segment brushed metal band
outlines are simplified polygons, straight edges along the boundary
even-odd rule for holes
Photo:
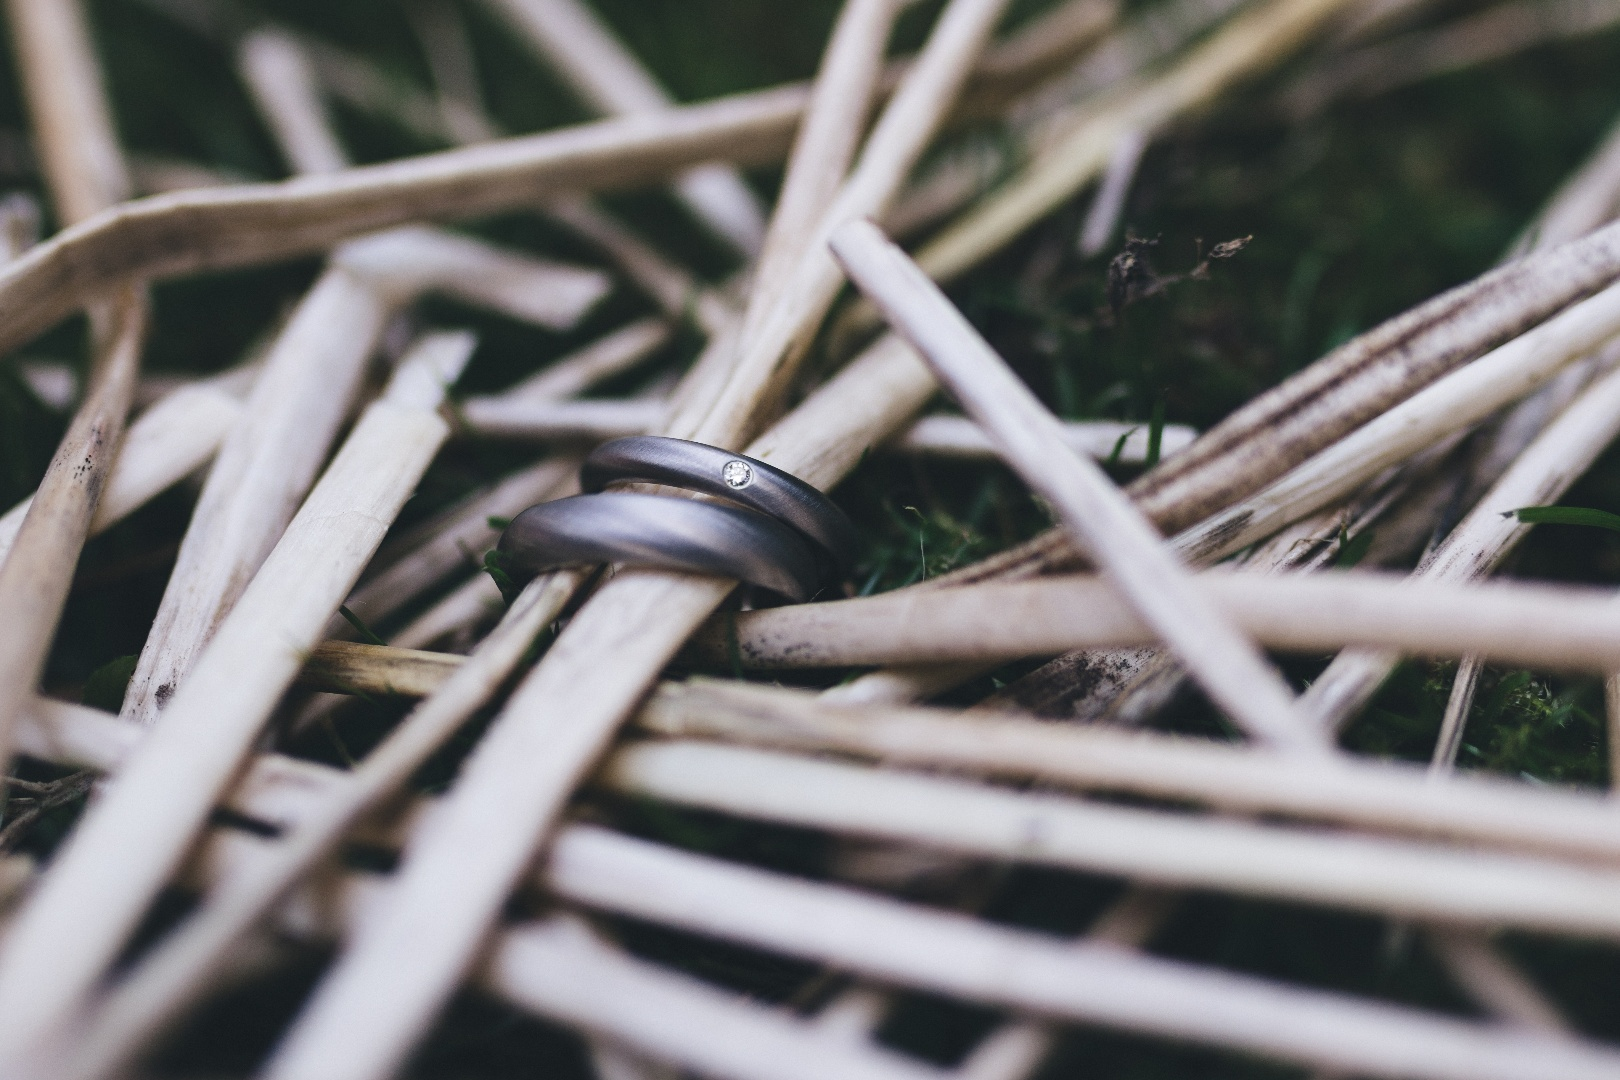
[[[670,485],[717,496],[765,514],[798,531],[826,554],[841,577],[851,571],[858,549],[858,534],[849,519],[827,496],[795,476],[759,460],[702,443],[656,436],[630,436],[603,443],[587,456],[580,471],[581,490],[598,493],[613,482],[638,481]]]
[[[822,584],[823,571],[814,549],[799,533],[764,514],[743,508],[648,494],[614,492],[574,496],[539,504],[520,513],[505,530],[497,546],[519,570],[536,573],[565,566],[610,563],[674,570],[740,580],[802,602],[813,597]]]

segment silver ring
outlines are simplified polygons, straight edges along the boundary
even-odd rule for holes
[[[768,589],[802,603],[817,593],[823,574],[815,552],[799,533],[762,513],[737,507],[639,493],[607,493],[575,496],[538,504],[520,513],[505,529],[497,546],[517,570],[534,573],[566,566],[611,563],[673,570],[734,579]]]
[[[813,542],[830,559],[840,578],[850,573],[858,550],[858,534],[846,515],[820,491],[791,474],[759,460],[702,443],[656,436],[630,436],[603,443],[587,456],[580,471],[581,490],[598,493],[615,481],[640,481],[676,486],[724,498],[782,522]]]

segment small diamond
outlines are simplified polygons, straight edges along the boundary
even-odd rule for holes
[[[727,485],[734,489],[741,489],[747,487],[753,480],[753,471],[749,464],[740,460],[730,460],[722,467],[722,478]]]

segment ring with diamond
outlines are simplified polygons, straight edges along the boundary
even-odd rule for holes
[[[825,553],[840,577],[851,571],[858,547],[857,531],[842,511],[823,493],[793,475],[757,459],[698,442],[655,436],[631,436],[606,442],[591,452],[582,465],[580,477],[583,492],[598,492],[615,482],[638,481],[679,487],[716,496],[771,517],[796,530]]]
[[[811,599],[823,584],[823,561],[799,533],[767,515],[743,508],[649,494],[613,492],[575,496],[538,504],[517,515],[505,530],[498,544],[511,569],[528,575],[564,566],[608,563],[682,571],[739,580],[799,601]]]
[[[839,508],[811,485],[762,461],[705,444],[663,437],[635,436],[606,442],[587,457],[579,473],[583,494],[533,506],[516,517],[504,531],[498,546],[514,571],[536,573],[564,566],[610,563],[714,575],[754,584],[799,601],[810,599],[824,583],[848,574],[856,552],[858,534]],[[642,482],[678,487],[722,498],[733,505],[648,494],[603,491],[616,482]]]

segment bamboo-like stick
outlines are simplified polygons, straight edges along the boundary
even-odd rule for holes
[[[1620,286],[1612,286],[1436,382],[1340,440],[1261,491],[1178,536],[1176,546],[1195,562],[1220,558],[1345,495],[1384,469],[1399,462],[1447,433],[1460,430],[1534,390],[1572,362],[1594,352],[1620,332]]]
[[[428,228],[406,226],[350,242],[334,253],[333,263],[371,281],[381,292],[407,301],[432,289],[555,330],[568,329],[612,288],[601,272],[518,255],[467,237]],[[350,164],[327,119],[312,66],[296,39],[272,30],[257,30],[244,38],[237,49],[240,72],[294,171],[301,175],[328,175],[344,171]]]
[[[630,957],[580,933],[563,921],[504,932],[485,980],[517,1004],[706,1076],[740,1080],[943,1080],[947,1073],[882,1048],[827,1038],[813,1026]]]
[[[1556,1035],[1569,1034],[1570,1026],[1541,992],[1478,933],[1439,926],[1425,927],[1424,942],[1441,960],[1447,971],[1473,999],[1502,1020],[1530,1031]]]
[[[344,605],[369,625],[375,627],[461,569],[479,570],[481,557],[497,542],[501,531],[490,519],[510,519],[533,504],[558,496],[576,483],[577,458],[547,459],[508,477],[458,510],[449,522],[435,522],[439,527],[425,540],[369,578],[352,593]],[[352,629],[340,618],[328,626],[328,637],[348,636]]]
[[[579,0],[490,0],[488,5],[598,112],[607,115],[657,114],[669,108],[673,100],[603,22]],[[700,222],[747,260],[759,255],[765,236],[764,215],[757,196],[738,172],[726,166],[704,165],[684,173],[675,182],[676,194]]]
[[[318,992],[309,1012],[283,1045],[283,1055],[316,1050],[320,1066],[379,1076],[435,1008],[482,940],[483,934],[571,790],[684,638],[730,591],[730,583],[623,571],[586,604],[537,667],[519,687],[466,766],[443,813],[442,826],[414,846],[401,871],[399,899],[385,919],[367,930]],[[836,377],[747,450],[817,486],[826,486],[855,466],[864,453],[918,410],[936,388],[932,378],[908,347],[887,337]],[[430,941],[412,929],[418,907],[441,929]],[[351,1010],[365,1014],[362,1028],[333,1020]],[[342,1037],[331,1055],[319,1048],[329,1032]],[[296,1059],[282,1058],[272,1068],[296,1070]],[[476,846],[455,838],[476,833]],[[443,889],[452,878],[459,884],[449,895]],[[395,961],[410,956],[408,973]],[[367,1034],[363,1045],[354,1038],[357,1030]]]
[[[1576,860],[1620,866],[1620,842],[1613,804],[1595,792],[1531,787],[1476,773],[1454,774],[1445,785],[1429,783],[1425,772],[1405,764],[1345,758],[1314,768],[1207,741],[1060,725],[987,709],[961,713],[911,706],[845,706],[798,691],[702,680],[661,686],[638,715],[637,725],[652,733],[808,752],[850,755],[888,764],[992,777],[1086,791],[1111,791],[1206,805],[1237,813],[1274,815]]]
[[[143,288],[127,286],[99,297],[90,311],[93,357],[85,399],[69,424],[0,565],[0,615],[8,628],[0,643],[0,771],[9,764],[13,729],[20,710],[36,689],[70,588],[73,572],[119,452],[135,388],[147,323],[147,301]],[[80,4],[63,0],[10,0],[7,13],[24,80],[31,123],[58,215],[67,226],[107,209],[127,196],[127,176],[101,84],[99,70]]]
[[[487,117],[479,72],[470,36],[458,10],[451,4],[437,0],[420,0],[405,6],[405,14],[427,61],[444,127],[450,132],[453,145],[470,145],[499,137]]]
[[[1027,91],[1080,62],[1087,63],[1104,47],[1098,40],[1118,23],[1121,12],[1118,0],[1066,0],[1035,16],[985,52],[967,92],[977,111],[994,107],[995,99],[977,84],[999,79],[1002,83],[998,97],[1012,103]]]
[[[258,368],[258,349],[252,349],[250,357],[224,373],[212,377],[171,373],[144,373],[137,384],[133,400],[136,410],[147,410],[182,390],[202,386],[214,386],[240,396],[250,388]],[[78,399],[81,389],[79,374],[71,364],[54,361],[24,361],[16,364],[16,372],[32,393],[45,405],[56,411],[65,411]]]
[[[941,14],[925,48],[878,119],[851,174],[817,220],[813,237],[794,261],[781,293],[774,297],[740,345],[737,360],[722,395],[693,437],[719,445],[730,445],[759,429],[761,418],[774,410],[809,346],[812,337],[843,284],[844,275],[824,245],[834,229],[850,219],[885,214],[947,114],[1006,6],[1007,0],[953,0]]]
[[[467,398],[458,411],[467,431],[478,436],[540,441],[579,439],[598,441],[655,430],[668,408],[657,401],[542,401],[502,394]],[[978,425],[961,416],[934,415],[921,418],[883,446],[882,450],[968,460],[980,460],[995,456],[994,444]],[[1150,433],[1144,425],[1112,421],[1070,421],[1061,424],[1064,443],[1074,451],[1106,462],[1119,450],[1117,462],[1131,464],[1146,461]],[[1161,456],[1166,457],[1190,446],[1197,431],[1184,425],[1165,425],[1161,431]]]
[[[1008,117],[1016,126],[1030,127],[1036,146],[1049,145],[1054,133],[1070,125],[1075,105],[1105,90],[1140,78],[1147,71],[1186,47],[1241,6],[1244,0],[1169,0],[1135,13],[1117,27],[1068,72],[1048,82],[1015,105]]]
[[[363,370],[392,306],[362,278],[335,267],[324,272],[302,300],[267,355],[264,368],[244,407],[240,423],[226,436],[200,495],[155,620],[125,695],[124,716],[142,724],[155,723],[280,537],[313,481],[360,385]]]
[[[570,330],[613,289],[611,279],[601,271],[543,259],[442,230],[406,226],[348,242],[333,252],[332,262],[364,277],[390,296],[409,299],[433,291],[554,331]]]
[[[124,715],[141,723],[153,723],[286,526],[311,483],[358,390],[364,367],[390,313],[431,284],[554,328],[569,326],[607,291],[605,276],[496,252],[476,242],[423,229],[401,229],[355,241],[339,251],[272,348],[240,425],[230,434],[207,481],[125,699]],[[298,169],[315,175],[340,171],[347,161],[330,133],[311,73],[294,43],[266,32],[247,37],[241,49],[243,73],[287,156]]]
[[[963,416],[931,415],[918,420],[884,447],[891,450],[930,456],[976,460],[995,455],[996,451],[993,441],[983,428]],[[1061,423],[1062,440],[1073,452],[1104,461],[1114,459],[1121,463],[1138,464],[1145,462],[1149,456],[1150,431],[1144,425],[1110,421],[1070,421]],[[1162,460],[1182,451],[1197,438],[1196,430],[1185,425],[1167,424],[1160,429],[1160,455]]]
[[[1585,867],[1530,856],[1477,852],[1407,840],[1338,835],[991,789],[979,784],[814,760],[772,751],[680,742],[629,746],[610,758],[597,780],[609,789],[748,819],[881,839],[990,860],[1011,860],[1120,877],[1176,888],[1200,888],[1481,928],[1502,925],[1620,941],[1620,915],[1612,901],[1620,869]]]
[[[1449,774],[1454,768],[1456,756],[1460,748],[1478,680],[1484,666],[1484,659],[1474,653],[1461,658],[1449,694],[1439,733],[1430,760],[1431,775],[1441,776]]]
[[[736,320],[735,310],[713,291],[702,287],[689,271],[674,264],[610,215],[582,196],[562,196],[547,201],[544,206],[545,213],[600,249],[624,275],[645,291],[668,319],[679,320],[691,315],[703,331],[713,336]]]
[[[925,356],[939,379],[992,437],[1005,459],[1048,503],[1108,574],[1110,582],[1182,661],[1219,706],[1254,739],[1297,753],[1319,754],[1321,745],[1301,732],[1292,693],[1249,640],[1193,587],[1187,574],[1153,528],[1095,465],[1065,447],[1056,421],[920,269],[870,222],[854,222],[840,228],[832,237],[832,248],[861,290],[873,299],[885,316]]]
[[[200,384],[175,391],[130,424],[89,526],[89,536],[103,531],[204,465],[214,454],[227,432],[240,421],[242,405],[236,396],[216,385]],[[0,517],[0,563],[10,550],[33,498],[29,498]]]
[[[614,910],[620,910],[825,961],[839,962],[882,978],[897,978],[892,949],[865,939],[825,954],[825,940],[814,927],[848,926],[849,910],[831,924],[824,920],[838,909],[833,905],[839,897],[855,904],[857,918],[875,914],[874,904],[904,918],[889,927],[881,940],[893,942],[896,930],[906,939],[933,920],[948,920],[940,930],[949,934],[933,951],[958,959],[973,954],[964,950],[984,941],[980,933],[1003,934],[957,916],[927,915],[921,911],[837,889],[780,878],[599,833],[595,830],[575,828],[564,834],[551,870],[551,880],[567,891],[572,887],[588,903],[604,904]],[[1266,985],[1240,976],[1234,985],[1223,986],[1229,1006],[1233,990],[1243,999],[1237,1008],[1248,1021],[1213,1037],[1215,1042],[1288,1055],[1304,1052],[1306,1060],[1321,1060],[1321,1053],[1338,1062],[1345,1041],[1324,1035],[1349,1023],[1361,1035],[1369,1034],[1361,1025],[1380,1019],[1394,1024],[1374,1027],[1374,1042],[1388,1051],[1387,1038],[1404,1030],[1417,1044],[1403,1040],[1397,1056],[1414,1053],[1434,1039],[1461,1038],[1471,1030],[1492,1039],[1491,1029],[1465,1024],[1465,1032],[1430,1026],[1423,1014],[1405,1013],[1387,1006],[1356,1005],[1349,999],[1270,987],[1263,998],[1251,997]],[[1010,975],[992,991],[986,988],[985,975],[991,968],[970,964],[978,976],[959,969],[956,976],[941,983],[938,958],[931,965],[926,959],[930,949],[905,950],[898,977],[903,981],[997,1003],[1009,1003],[1043,1012],[1052,1011],[1049,1000],[1030,1001],[1031,980],[1026,969]],[[1129,1018],[1120,1015],[1118,1005],[1107,1006],[1092,1002],[1079,1006],[1079,1014],[1069,1011],[1078,1005],[1071,998],[1068,1006],[1055,1010],[1061,1015],[1071,1015],[1184,1038],[1186,1017],[1204,1010],[1151,1008],[1144,1002],[1126,1008]],[[1165,991],[1187,991],[1199,985],[1198,969],[1146,960],[1147,968],[1169,979],[1156,984],[1158,993],[1149,997],[1163,1006]],[[705,915],[694,915],[694,907],[678,900],[696,883],[717,874],[727,882],[718,906]],[[1552,1074],[1530,1071],[1522,1058],[1512,1064],[1492,1063],[1490,1069],[1506,1068],[1506,1076],[1579,1075],[1558,1073],[1556,1069],[1571,1067],[1569,1043],[1540,1041],[1542,1052],[1557,1055]],[[1326,1006],[1331,1012],[1321,1023],[1300,1027],[1297,1008],[1308,1005]],[[780,928],[762,932],[758,922],[761,912],[786,910],[792,915]],[[565,867],[559,872],[557,864],[578,854],[577,845],[586,846],[590,867]],[[1066,945],[1044,947],[1052,951],[1041,959],[1070,955],[1080,959],[1093,956],[1096,950],[1084,948],[1068,955]],[[638,867],[650,857],[659,863],[654,884],[642,883]],[[1069,970],[1064,986],[1094,985],[1080,973],[1089,971],[1089,964]],[[1121,987],[1120,973],[1111,969],[1100,976],[1099,994],[1086,997],[1107,996],[1102,986]],[[1394,1070],[1398,1075],[1413,1075],[1409,1060],[1396,1067],[1386,1058],[1374,1068]],[[1276,1046],[1277,1032],[1289,1032],[1298,1041],[1283,1049]],[[1358,1070],[1366,1065],[1366,1049],[1352,1052]],[[335,908],[328,901],[306,910],[331,913]],[[1442,1072],[1443,1076],[1494,1075],[1498,1073]],[[1458,1063],[1457,1068],[1472,1069],[1483,1067],[1473,1060]],[[1036,945],[1041,939],[1016,935],[1014,940]],[[63,712],[84,713],[91,711],[66,706]],[[755,885],[775,890],[762,895],[755,891]],[[317,772],[338,778],[331,770],[315,767]],[[1255,1034],[1269,1025],[1273,1030],[1268,1036]],[[1146,769],[1146,776],[1160,776],[1158,769]],[[1432,1062],[1414,1075],[1427,1075]],[[1279,770],[1279,775],[1297,776],[1297,772]],[[852,960],[846,953],[852,949],[860,954]],[[1137,1001],[1135,993],[1126,993],[1129,1001]],[[1253,763],[1252,754],[1239,759]],[[741,905],[734,915],[730,904]],[[1180,992],[1168,1000],[1182,1000]],[[1031,954],[1018,953],[1025,961]],[[1004,950],[996,953],[1005,960]]]
[[[550,193],[630,187],[657,180],[690,163],[720,157],[748,165],[781,159],[801,110],[805,91],[797,86],[673,108],[656,117],[626,117],[315,177],[303,177],[278,183],[195,190],[145,198],[97,216],[35,248],[0,275],[0,352],[9,351],[68,315],[89,298],[130,277],[160,278],[263,263],[321,250],[355,236],[414,221],[461,219],[532,205]]]
[[[1188,588],[1268,647],[1315,654],[1357,644],[1413,655],[1449,658],[1475,653],[1497,662],[1565,671],[1608,672],[1620,657],[1620,614],[1603,591],[1516,584],[1462,585],[1472,577],[1420,576],[1414,579],[1361,572],[1326,575],[1214,573],[1191,577]],[[1112,578],[1050,577],[1028,582],[987,583],[946,590],[903,590],[874,597],[754,611],[712,622],[695,642],[697,658],[723,667],[734,658],[745,667],[771,669],[1000,661],[1094,647],[1127,647],[1152,642],[1157,632],[1125,598],[1110,595]]]
[[[565,357],[549,364],[528,378],[503,391],[503,395],[528,400],[560,400],[579,395],[599,383],[632,370],[672,340],[673,329],[665,319],[646,318],[632,322]]]
[[[609,947],[572,915],[507,926],[499,934],[475,978],[481,988],[517,1007],[710,1076],[739,1080],[944,1080],[944,1074],[893,1052],[830,1038],[813,1024]],[[387,882],[355,873],[298,899],[279,913],[278,931],[319,944],[346,937],[374,918],[390,892]],[[253,872],[269,843],[240,834],[213,845],[203,873],[228,888],[234,876]]]
[[[1563,372],[1542,389],[1511,410],[1497,425],[1471,466],[1470,486],[1480,490],[1499,479],[1552,418],[1574,398],[1595,368],[1609,362],[1598,356]],[[1609,220],[1602,210],[1615,194],[1606,161],[1613,153],[1604,148],[1549,203],[1541,218],[1553,222],[1552,231],[1529,229],[1512,251],[1541,250],[1577,237]],[[1471,675],[1477,674],[1478,662],[1465,657],[1451,694],[1434,757],[1434,767],[1447,769],[1472,699]],[[1373,681],[1389,671],[1387,654],[1382,661],[1368,653],[1354,651],[1331,671],[1315,694],[1325,696],[1348,677],[1368,687],[1363,693],[1343,693],[1343,708],[1358,708]],[[1433,514],[1419,504],[1427,496],[1418,495],[1404,511],[1424,534],[1432,528]],[[1462,506],[1476,501],[1472,491],[1442,496]],[[1567,482],[1574,477],[1568,471],[1569,461],[1550,461]],[[1556,491],[1525,495],[1530,502],[1556,498]],[[1577,459],[1584,460],[1599,447],[1575,450]],[[1381,540],[1392,535],[1388,523],[1379,527]],[[1377,550],[1369,552],[1369,559],[1378,559]]]
[[[1418,578],[1452,582],[1467,581],[1491,572],[1529,528],[1507,514],[1516,509],[1556,500],[1591,464],[1620,431],[1620,370],[1600,378],[1542,432],[1437,549],[1424,560],[1416,573]],[[1337,657],[1306,694],[1306,704],[1323,727],[1339,728],[1362,707],[1392,670],[1398,658],[1380,651],[1353,650]]]
[[[1305,988],[1281,986],[1254,978],[1131,953],[1112,945],[1079,946],[843,889],[729,864],[582,826],[567,829],[555,845],[545,878],[556,892],[581,903],[856,971],[877,979],[1063,1019],[1238,1049],[1293,1063],[1342,1069],[1358,1075],[1445,1080],[1562,1080],[1620,1076],[1620,1055],[1590,1042],[1550,1038]]]
[[[85,15],[79,5],[40,3],[35,0],[7,0],[7,11],[41,165],[58,218],[66,227],[86,220],[129,198],[130,183]]]
[[[942,1074],[897,1054],[829,1038],[813,1025],[605,945],[574,918],[566,916],[508,926],[498,934],[475,979],[481,988],[513,1006],[713,1076],[737,1080],[943,1080]],[[296,898],[277,913],[278,932],[320,945],[349,936],[375,915],[387,896],[387,883],[370,875],[352,874]],[[260,862],[273,855],[273,844],[241,833],[216,837],[192,874],[231,889],[237,877],[255,873]]]
[[[1045,716],[1069,716],[1084,722],[1103,720],[1133,726],[1147,721],[1171,698],[1186,677],[1182,667],[1160,650],[1148,648],[1103,649],[1066,653],[1000,690],[985,703],[1031,710]],[[1388,485],[1372,484],[1349,503],[1296,522],[1252,550],[1242,561],[1243,568],[1276,573],[1319,569],[1339,551],[1339,537],[1359,535],[1376,520],[1380,525],[1374,539],[1404,533],[1397,520],[1395,529],[1382,517],[1405,489],[1402,477]],[[1428,535],[1435,509],[1419,499],[1399,512],[1422,520],[1413,526]],[[1425,454],[1443,457],[1452,447],[1435,447]],[[1378,567],[1370,549],[1363,563]],[[1398,539],[1392,541],[1396,550],[1403,550]]]
[[[310,1075],[379,1078],[394,1068],[470,962],[493,919],[572,788],[685,637],[731,590],[732,582],[623,571],[590,600],[516,692],[463,771],[440,827],[415,848],[401,870],[398,900],[334,967],[268,1066],[268,1076],[282,1078]],[[886,338],[749,448],[749,452],[822,487],[852,468],[863,451],[911,416],[934,390],[933,380],[906,347]],[[999,0],[952,0],[918,65],[868,143],[868,155],[844,190],[856,202],[888,199],[922,147],[917,128],[898,129],[902,118],[927,126],[960,85],[961,69],[982,45]],[[771,372],[752,369],[744,359],[726,382],[731,408],[716,407],[705,422],[706,438],[718,445],[736,445],[769,389]],[[430,942],[415,932],[419,911],[431,911],[436,933]],[[445,896],[446,870],[459,882],[453,896]],[[752,395],[732,392],[741,381],[753,385]],[[476,851],[457,837],[479,835]],[[495,805],[501,828],[487,828]],[[411,956],[409,974],[399,969],[405,955]]]
[[[1225,509],[1476,356],[1507,343],[1570,304],[1592,294],[1620,273],[1620,224],[1568,244],[1522,258],[1429,301],[1363,334],[1234,412],[1177,457],[1133,482],[1127,490],[1153,521],[1167,531],[1189,526]],[[1005,575],[1021,576],[1075,565],[1075,552],[1061,529],[1054,529],[995,557],[933,580],[933,588]]]
[[[1149,66],[1175,52],[1230,12],[1242,0],[1167,0],[1130,19],[1094,49],[1072,71],[1028,95],[1003,117],[1017,134],[1025,154],[1034,158],[1061,140],[1073,126],[1074,115],[1088,116],[1090,105],[1107,91],[1139,81]],[[863,301],[850,306],[840,318],[835,335],[836,342],[862,337],[877,327],[880,321],[875,308]],[[901,239],[914,225],[913,208],[903,203],[881,221],[891,235]],[[967,190],[968,195],[980,195],[989,184],[980,181]],[[1038,19],[1024,34],[1037,35],[1043,32]],[[1003,165],[1003,155],[998,155],[995,166]],[[984,182],[998,179],[993,175],[984,175]],[[990,254],[991,248],[979,253],[980,258]],[[1012,49],[1012,41],[999,48]]]
[[[160,278],[271,261],[316,251],[353,236],[412,221],[471,217],[532,204],[539,192],[624,187],[659,180],[689,165],[718,157],[748,166],[782,159],[807,98],[806,87],[795,85],[671,109],[657,117],[624,117],[501,142],[276,184],[183,192],[140,200],[114,214],[103,215],[43,245],[0,278],[0,352],[7,351],[53,325],[90,296],[130,276]]]
[[[353,823],[393,794],[504,683],[543,628],[559,614],[575,584],[565,575],[541,578],[526,588],[497,628],[465,662],[456,661],[447,678],[435,677],[429,696],[323,800],[308,808],[296,828],[282,837],[271,856],[223,890],[215,890],[198,913],[179,927],[114,988],[96,1010],[95,1037],[77,1052],[89,1063],[78,1075],[99,1077],[114,1072],[184,1012],[222,974],[235,944],[270,913],[323,857],[329,854]],[[375,647],[348,645],[335,649],[330,643],[316,657],[328,665],[340,654],[358,660]],[[331,672],[341,680],[344,669]]]
[[[501,933],[479,980],[485,987],[516,1005],[714,1075],[802,1080],[866,1075],[876,1080],[924,1080],[936,1074],[878,1052],[826,1038],[812,1026],[716,992],[702,984],[596,946],[580,952],[583,941],[570,932],[566,949],[543,948],[537,941],[550,941],[559,932],[553,923],[550,932],[540,925],[519,925]],[[142,731],[87,708],[42,702],[51,721],[37,713],[24,729],[39,741],[34,750],[49,759],[112,769],[136,745]],[[281,916],[281,927],[300,936],[332,937],[342,928],[331,924],[335,916],[351,925],[365,917],[384,886],[350,877],[337,893],[323,887],[314,903],[300,900]],[[347,782],[343,774],[321,766],[297,768],[303,790],[289,819],[272,790],[259,785],[272,801],[250,795],[243,807],[291,828],[304,828],[304,814]],[[241,869],[223,876],[222,887],[233,892],[241,890],[240,878],[262,876],[269,861],[280,857],[279,846],[239,835],[226,845],[237,854],[224,862]],[[79,1050],[105,1050],[109,1031],[101,1026]],[[87,1053],[74,1063],[83,1072],[102,1054]],[[202,862],[217,875],[222,863],[217,854]]]
[[[1560,814],[1569,813],[1563,824],[1580,823],[1584,814],[1586,835],[1613,854],[1612,809],[1601,802],[1538,791],[1509,794],[1510,785],[1499,782],[1466,781],[1440,787],[1401,777],[1401,767],[1356,765],[1345,767],[1358,775],[1348,777],[1338,769],[1301,774],[1299,770],[1213,746],[1188,745],[1181,741],[1132,738],[1025,723],[1023,735],[1034,740],[1026,746],[1022,764],[1010,770],[1014,776],[1077,760],[1071,755],[1052,752],[1071,737],[1092,747],[1079,761],[1096,763],[1098,750],[1104,760],[1138,760],[1124,771],[1133,772],[1144,782],[1142,790],[1177,797],[1199,797],[1207,791],[1177,785],[1189,775],[1188,765],[1203,757],[1205,767],[1225,758],[1223,765],[1257,777],[1267,777],[1295,791],[1295,799],[1282,805],[1285,810],[1334,803],[1334,790],[1349,795],[1367,809],[1398,818],[1414,797],[1431,804],[1449,807],[1449,817],[1466,829],[1490,827],[1480,821],[1480,811],[1519,829],[1526,822],[1552,822],[1556,833]],[[803,695],[732,685],[696,689],[683,688],[662,698],[650,717],[655,726],[669,731],[672,708],[700,730],[713,723],[719,706],[721,728],[735,734],[739,724],[773,740],[785,731],[806,735],[806,722],[830,711]],[[874,729],[870,712],[844,712],[841,722],[849,743],[822,741],[823,731],[809,736],[818,745],[870,753],[875,743],[886,751],[908,744],[930,762],[943,765],[952,761],[953,726],[972,727],[972,721],[935,719],[931,712],[908,709],[892,719],[880,719]],[[112,728],[113,746],[103,751],[91,736],[88,763],[106,767],[116,761],[135,732],[104,720],[96,722],[93,710],[54,705],[56,734],[50,745],[72,744],[82,726]],[[289,826],[298,819],[311,795],[301,795],[291,804],[274,800],[265,805],[262,794],[236,804],[240,811]],[[303,768],[318,791],[340,779],[330,770],[315,766]],[[1251,795],[1246,799],[1240,795],[1232,805],[1267,810],[1280,805]],[[913,730],[896,740],[896,722]],[[1167,742],[1155,761],[1152,743]],[[1103,766],[1113,784],[1120,783],[1119,775]],[[834,718],[842,710],[830,710]],[[990,721],[1000,727],[1006,721]]]
[[[336,606],[349,589],[449,431],[436,409],[473,349],[471,334],[426,336],[401,366],[384,397],[370,406],[175,698],[164,720],[114,786],[77,827],[10,929],[0,953],[0,1058],[22,1064],[40,1041],[57,1037],[110,964],[158,890],[173,872]]]
[[[1362,0],[1357,9],[1348,12],[1332,37],[1331,44],[1336,46],[1373,38],[1421,15],[1425,9],[1433,6],[1436,0]]]
[[[1401,836],[1459,841],[1475,849],[1522,853],[1611,869],[1620,866],[1620,847],[1612,802],[1596,794],[1534,788],[1487,776],[1457,775],[1444,785],[1430,784],[1421,769],[1400,764],[1338,760],[1310,766],[1198,740],[1055,726],[1021,716],[983,711],[960,714],[931,709],[833,705],[798,691],[703,682],[662,687],[637,718],[644,730],[682,738],[719,738],[748,745],[851,755],[886,763],[1027,781],[1085,791],[1110,791],[1359,828]],[[140,740],[140,732],[87,708],[40,700],[19,732],[24,753],[55,763],[115,770]],[[343,775],[309,764],[267,754],[257,759],[228,803],[236,811],[282,829],[298,827],[308,810]],[[627,775],[623,782],[642,795],[655,795],[660,788]],[[817,790],[811,785],[793,789],[795,798]],[[378,842],[397,842],[397,832],[378,838]],[[1045,803],[1028,796],[1031,812]],[[409,815],[420,821],[426,806]]]
[[[1620,199],[1620,134],[1611,133],[1585,165],[1559,189],[1532,225],[1524,231],[1508,253],[1510,257],[1540,250],[1595,230],[1613,218]],[[1603,353],[1566,371],[1503,418],[1475,470],[1474,487],[1501,481],[1553,419],[1582,391],[1604,396],[1601,386],[1583,387],[1590,375],[1611,364],[1616,351],[1612,346]],[[1554,470],[1538,482],[1534,475],[1518,471],[1518,483],[1525,486],[1526,504],[1554,500],[1596,456],[1607,441],[1601,413],[1572,411],[1571,422],[1579,426],[1579,416],[1599,426],[1582,434],[1578,427],[1562,429],[1573,461],[1539,453],[1531,459]],[[1332,727],[1342,723],[1344,710],[1357,709],[1390,669],[1374,653],[1354,651],[1331,666],[1317,700],[1336,702],[1318,715]],[[1458,667],[1430,764],[1436,774],[1449,771],[1459,748],[1482,665],[1477,658],[1465,656]],[[1472,558],[1481,564],[1497,562],[1521,534],[1484,527],[1464,541],[1479,546]],[[1465,497],[1458,502],[1467,506],[1474,500]]]
[[[816,230],[843,183],[862,137],[882,69],[886,44],[902,5],[899,0],[853,0],[845,3],[823,55],[806,120],[798,134],[757,267],[738,345],[739,350],[752,346],[765,321],[791,286],[794,271],[816,240]]]
[[[42,212],[39,203],[32,195],[21,192],[12,192],[0,198],[0,264],[10,263],[39,241],[42,222]]]
[[[1003,165],[1004,148],[988,141],[976,141],[946,149],[938,158],[924,163],[885,218],[885,227],[898,238],[909,239],[947,220],[992,186]],[[870,317],[875,313],[862,309],[860,320],[853,319],[857,308],[849,308],[849,315],[841,315],[835,325],[833,346],[841,344],[852,329],[864,332],[872,324]]]

